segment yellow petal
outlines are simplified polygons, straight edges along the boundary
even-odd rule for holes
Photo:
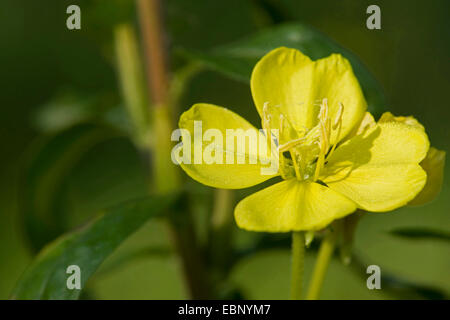
[[[317,183],[305,182],[301,182],[295,179],[291,179],[276,184],[249,196],[241,201],[235,208],[235,217],[238,227],[252,231],[281,232],[308,230],[318,230],[325,227],[334,220],[349,214],[357,209],[355,203],[344,196],[324,186]]]
[[[392,210],[404,205],[415,197],[421,190],[425,184],[426,174],[419,164],[428,151],[429,143],[427,135],[418,127],[397,122],[380,123],[371,128],[361,135],[355,136],[338,147],[328,161],[325,168],[321,174],[321,179],[332,189],[346,196],[356,202],[360,208],[375,212]]]
[[[445,161],[445,152],[431,147],[425,157],[420,164],[427,174],[427,180],[425,185],[421,192],[408,204],[410,205],[421,205],[431,201],[438,195],[442,187]],[[414,126],[421,130],[425,131],[424,127],[418,120],[411,116],[395,116],[389,112],[385,112],[378,121],[379,123],[388,122],[399,122]]]
[[[270,161],[276,161],[265,154],[264,158],[260,153],[259,144],[253,149],[248,136],[257,137],[257,142],[266,141],[264,135],[244,119],[235,113],[225,108],[208,104],[197,104],[181,115],[179,122],[180,129],[185,129],[190,133],[189,137],[183,137],[183,143],[178,144],[173,153],[183,169],[192,178],[206,185],[218,188],[231,189],[244,188],[258,184],[271,178],[277,174],[268,174],[264,169],[270,167]],[[239,138],[235,137],[232,139],[234,147],[228,144],[227,137],[231,136],[230,130],[234,130],[234,132]],[[181,154],[184,147],[190,154],[190,164]],[[238,148],[240,138],[244,139],[243,149]],[[198,143],[203,137],[203,143]],[[201,133],[199,126],[201,120]]]
[[[445,151],[438,150],[435,148],[431,147],[428,152],[424,160],[420,164],[427,174],[427,180],[425,185],[421,192],[408,204],[411,205],[421,205],[431,201],[436,198],[440,191],[442,186],[444,173],[445,159]]]
[[[395,116],[390,112],[386,112],[384,113],[383,113],[378,122],[379,123],[394,122],[400,122],[409,125],[414,126],[422,130],[425,130],[422,124],[416,119],[412,116]]]
[[[251,86],[253,98],[259,113],[263,118],[263,107],[266,102],[272,106],[279,106],[281,111],[290,121],[296,130],[303,130],[305,127],[309,129],[315,126],[318,121],[319,105],[325,97],[328,101],[330,119],[334,119],[338,112],[340,103],[344,104],[343,123],[340,139],[347,135],[363,116],[367,106],[362,91],[349,62],[339,54],[333,54],[326,58],[312,61],[298,50],[281,47],[270,52],[266,55],[256,64],[251,77]],[[335,132],[331,140],[336,141]]]
[[[364,133],[367,130],[374,127],[376,124],[374,118],[370,112],[366,112],[364,116],[361,120],[358,125],[356,125],[348,135],[348,138],[354,137],[355,135],[359,135]]]

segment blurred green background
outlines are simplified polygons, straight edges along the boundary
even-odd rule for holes
[[[121,100],[114,60],[113,27],[120,22],[136,21],[134,1],[106,0],[65,1],[59,0],[3,0],[0,6],[1,71],[0,88],[0,143],[1,147],[0,168],[0,299],[6,299],[32,257],[19,214],[18,186],[22,163],[27,157],[29,147],[35,139],[71,123],[64,120],[92,118],[120,104]],[[298,20],[316,28],[359,56],[384,87],[390,110],[397,115],[414,115],[424,124],[433,146],[448,152],[450,145],[448,122],[450,111],[448,104],[450,66],[449,62],[450,2],[446,0],[410,1],[321,0],[317,1],[289,0],[233,0],[223,1],[169,0],[165,3],[168,44],[173,51],[181,47],[202,51],[237,40],[272,24]],[[448,242],[432,239],[407,239],[394,236],[388,232],[398,227],[420,227],[450,230],[450,177],[448,171],[441,194],[432,204],[417,208],[404,208],[388,214],[370,214],[362,220],[356,234],[355,249],[366,264],[378,264],[382,270],[422,286],[435,288],[450,296],[450,247]],[[95,211],[120,201],[147,194],[146,164],[128,139],[117,137],[100,144],[83,156],[71,173],[64,191],[65,227],[69,230],[89,218]],[[165,227],[161,223],[150,222],[121,246],[89,283],[89,298],[150,299],[185,298],[186,294],[176,259],[170,255],[152,256],[139,256],[119,268],[113,268],[114,262],[130,252],[155,244],[169,245]],[[264,252],[243,260],[233,269],[232,280],[248,298],[287,299],[289,291],[290,251],[281,249]],[[182,106],[186,109],[196,102],[209,102],[228,107],[257,123],[257,115],[252,103],[249,86],[226,78],[218,73],[207,71],[195,76],[183,98]],[[366,276],[333,260],[323,290],[322,299],[390,299],[399,297],[394,290],[367,290],[365,282]],[[195,190],[198,206],[196,216],[201,226],[211,201],[212,190],[185,178],[187,184]],[[79,4],[82,14],[82,30],[72,32],[66,28],[66,7],[71,4]],[[366,29],[366,7],[371,4],[379,4],[382,16],[382,30]],[[249,242],[254,235],[235,229],[237,244]],[[171,62],[174,70],[183,64],[183,58],[174,55]],[[312,269],[313,252],[307,255],[306,278]],[[236,194],[237,201],[251,191],[247,190]],[[111,118],[121,118],[113,112]]]

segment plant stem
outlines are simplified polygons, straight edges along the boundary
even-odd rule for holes
[[[161,5],[160,0],[137,0],[139,19],[145,52],[146,69],[148,84],[148,93],[152,102],[154,116],[153,131],[155,142],[152,149],[154,183],[150,182],[158,193],[168,193],[179,190],[181,186],[177,167],[172,163],[170,154],[172,146],[170,139],[173,128],[170,112],[170,107],[169,90],[168,67],[166,61],[166,52],[163,39],[164,31],[162,22]],[[184,277],[192,299],[204,299],[211,298],[212,291],[208,275],[205,270],[204,260],[198,245],[193,221],[187,205],[183,202],[178,211],[169,215],[169,229],[174,246],[180,258]]]
[[[147,60],[146,69],[148,77],[149,92],[151,92],[153,101],[157,106],[162,106],[166,103],[169,85],[168,84],[168,79],[167,64],[165,50],[165,46],[163,38],[164,35],[161,11],[161,4],[160,0],[137,0],[139,19]]]
[[[315,300],[319,299],[320,292],[331,258],[333,254],[337,239],[338,235],[337,225],[335,224],[333,230],[328,230],[327,234],[321,243],[313,273],[309,286],[306,299],[309,300]]]
[[[303,232],[292,232],[292,253],[291,288],[291,300],[300,300],[302,295],[302,286],[304,269],[305,247],[305,238]]]
[[[170,220],[169,229],[173,241],[181,261],[182,270],[190,295],[192,299],[212,299],[212,287],[210,282],[209,275],[206,271],[204,262],[204,258],[198,245],[194,227],[190,210],[186,210],[188,197],[184,196],[180,201],[178,208],[173,214]]]
[[[231,247],[231,231],[233,220],[233,190],[219,189],[215,189],[214,194],[214,206],[211,218],[211,225],[209,239],[210,237],[210,251],[211,259],[214,265],[222,268],[226,268],[226,264],[230,261]]]

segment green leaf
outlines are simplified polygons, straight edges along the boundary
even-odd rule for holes
[[[29,242],[33,250],[37,251],[45,244],[65,231],[64,220],[66,209],[63,203],[66,179],[71,170],[85,153],[99,143],[118,134],[108,128],[86,124],[71,128],[58,134],[47,136],[37,140],[31,145],[22,168],[22,174],[19,185],[19,209]]]
[[[45,104],[39,107],[34,113],[32,119],[32,123],[36,129],[42,132],[58,132],[85,121],[94,118],[99,112],[95,106],[97,101],[92,97],[83,97],[79,96],[73,92],[64,91],[59,93]]]
[[[23,275],[12,294],[12,299],[77,299],[82,291],[77,289],[69,290],[65,284],[69,275],[65,273],[69,265],[78,265],[81,271],[81,285],[83,289],[88,280],[108,256],[125,240],[136,231],[150,218],[161,216],[169,206],[178,198],[174,194],[165,196],[150,196],[143,199],[131,201],[106,210],[104,213],[87,225],[80,229],[67,234],[59,238],[44,248]]]
[[[429,228],[415,227],[406,227],[402,228],[398,228],[390,231],[389,233],[396,236],[409,239],[420,240],[433,240],[450,241],[450,233],[442,230],[433,229]]]
[[[172,248],[164,246],[151,246],[147,247],[141,248],[126,253],[115,260],[111,262],[105,267],[101,268],[103,269],[97,273],[96,277],[100,276],[100,277],[104,275],[122,268],[126,265],[133,262],[143,258],[152,257],[168,257],[173,253]]]
[[[248,83],[254,66],[261,57],[271,50],[278,47],[284,46],[298,49],[310,57],[314,60],[325,57],[333,53],[340,53],[348,59],[351,63],[355,73],[360,82],[369,106],[369,110],[376,116],[380,115],[386,109],[386,100],[381,86],[369,71],[357,57],[357,56],[339,45],[322,33],[306,25],[298,23],[291,23],[276,26],[262,31],[254,35],[233,43],[216,48],[208,53],[203,53],[182,49],[182,52],[189,57],[203,62],[207,67],[241,81]]]
[[[122,133],[131,136],[133,133],[133,126],[130,117],[126,111],[124,106],[118,103],[115,95],[107,93],[86,94],[72,90],[64,89],[58,91],[51,99],[44,104],[38,107],[31,117],[31,121],[34,128],[43,133],[50,134],[54,134],[64,131],[81,124],[96,124],[100,126],[109,126]]]

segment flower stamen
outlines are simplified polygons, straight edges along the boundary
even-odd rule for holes
[[[339,140],[341,132],[342,126],[342,120],[344,108],[344,105],[341,103],[339,103],[339,109],[337,114],[332,128],[335,130],[337,129],[336,141],[337,141]],[[337,145],[337,142],[333,145],[333,146],[328,155],[327,158],[331,157]]]
[[[301,144],[305,141],[306,137],[302,137],[302,138],[295,139],[283,144],[279,146],[279,151],[282,152],[288,151],[288,150],[293,148]]]
[[[292,159],[296,176],[296,177],[298,180],[302,180],[303,175],[300,169],[300,167],[297,160],[297,156],[296,152],[292,149],[289,150]]]
[[[285,164],[285,160],[283,155],[283,151],[280,151],[280,145],[278,148],[278,151],[281,167],[280,173],[283,179],[286,179],[286,176],[284,172]],[[283,135],[284,119],[284,118],[283,114],[280,114],[279,119],[280,124],[279,135],[280,140]]]

